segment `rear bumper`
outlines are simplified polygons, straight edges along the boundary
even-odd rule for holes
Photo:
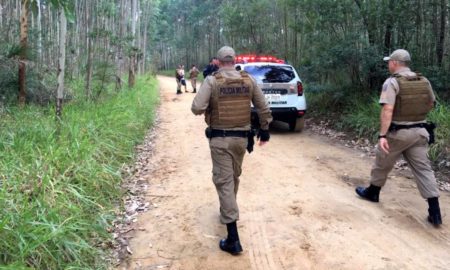
[[[281,121],[284,122],[288,123],[297,119],[303,117],[306,112],[306,110],[298,110],[294,107],[289,107],[291,108],[270,108],[272,113],[273,120]],[[253,125],[259,126],[259,121],[257,113],[255,108],[252,108],[251,118],[252,122],[252,126]]]

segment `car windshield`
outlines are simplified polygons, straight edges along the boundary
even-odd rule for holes
[[[295,75],[292,67],[288,66],[279,66],[265,65],[263,66],[247,66],[243,69],[251,74],[256,80],[259,83],[286,83],[292,81],[295,77]]]

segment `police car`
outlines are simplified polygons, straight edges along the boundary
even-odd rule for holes
[[[302,82],[293,66],[287,64],[282,60],[272,56],[250,55],[237,55],[235,69],[247,71],[256,81],[259,86],[262,90],[269,104],[274,120],[285,122],[289,125],[290,131],[301,131],[304,127],[304,117],[307,108],[306,101],[303,91],[303,87]],[[257,126],[258,120],[256,111],[252,108],[252,124]]]

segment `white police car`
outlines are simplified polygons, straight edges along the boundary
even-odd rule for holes
[[[272,56],[238,55],[236,58],[236,69],[246,71],[254,78],[262,90],[269,104],[274,120],[276,120],[288,123],[290,131],[301,131],[304,127],[304,117],[307,108],[302,82],[293,66],[287,64],[283,61]],[[257,125],[258,121],[256,112],[252,109],[252,123]]]

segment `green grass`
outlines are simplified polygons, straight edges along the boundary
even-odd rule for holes
[[[337,130],[348,131],[360,137],[368,138],[375,142],[379,131],[379,117],[381,108],[378,103],[379,97],[356,94],[357,91],[338,89],[329,89],[313,86],[307,94],[308,107],[311,115],[318,118],[322,118],[326,120],[331,120]],[[435,131],[436,143],[430,146],[429,154],[432,161],[437,162],[444,158],[450,158],[450,104],[440,103],[428,116],[428,120],[433,121],[438,127]]]
[[[102,245],[111,238],[107,231],[114,216],[115,206],[120,200],[121,169],[124,164],[132,162],[135,145],[142,141],[146,132],[153,122],[158,96],[155,79],[148,77],[139,77],[134,90],[124,90],[97,103],[83,102],[74,102],[64,107],[62,124],[58,130],[54,117],[54,109],[30,106],[23,109],[12,108],[0,115],[0,216],[0,264],[2,269],[90,269],[107,269],[105,250]]]
[[[437,160],[443,158],[450,158],[450,105],[441,103],[436,106],[434,110],[429,114],[428,119],[437,124],[435,131],[436,144],[431,145],[429,152],[430,158],[433,160]]]

